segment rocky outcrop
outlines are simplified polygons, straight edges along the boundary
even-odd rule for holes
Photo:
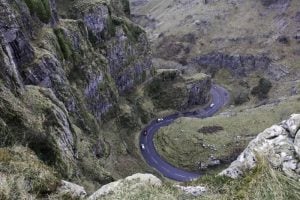
[[[213,52],[208,54],[199,56],[195,58],[194,58],[192,62],[198,66],[207,70],[208,72],[213,73],[223,68],[228,69],[232,74],[240,77],[241,76],[245,76],[251,72],[255,70],[260,70],[264,71],[265,70],[269,67],[271,63],[271,59],[265,56],[242,55],[230,55],[219,52]]]
[[[67,1],[51,0],[35,1],[31,0],[19,1],[0,0],[0,66],[0,131],[1,141],[0,146],[4,146],[16,144],[25,145],[33,150],[42,161],[58,170],[63,178],[72,179],[85,177],[99,184],[106,183],[113,180],[110,174],[103,167],[109,154],[109,143],[104,138],[101,128],[107,121],[114,120],[114,126],[122,126],[117,119],[120,115],[120,104],[133,89],[152,77],[153,73],[150,47],[145,32],[128,18],[130,12],[127,0],[117,1],[94,0],[90,1]],[[121,137],[115,136],[121,141]]]
[[[290,0],[261,0],[262,5],[267,6],[267,7],[270,6],[278,6],[276,7],[280,6],[282,7],[283,6],[288,6],[290,4]]]
[[[69,195],[72,199],[80,199],[85,197],[87,193],[83,187],[73,183],[66,181],[62,180],[59,187],[58,186],[57,191],[61,196],[65,196]]]
[[[103,186],[97,191],[89,197],[88,196],[88,200],[95,200],[103,198],[103,197],[113,195],[125,190],[133,192],[136,190],[140,190],[143,187],[157,187],[162,186],[162,181],[153,175],[151,174],[134,174],[134,175],[127,177],[127,178],[116,181]]]
[[[202,105],[208,102],[210,97],[211,80],[209,76],[200,73],[192,75],[182,75],[179,70],[168,69],[166,70],[160,70],[148,87],[148,94],[153,100],[157,107],[159,107],[162,109],[168,109],[183,110],[195,105]]]
[[[300,153],[299,148],[300,150],[300,130],[300,114],[294,114],[289,119],[282,122],[278,125],[274,125],[258,135],[255,139],[250,142],[248,146],[234,162],[226,169],[220,173],[220,175],[229,176],[227,177],[236,178],[240,177],[247,171],[256,167],[260,159],[264,159],[268,160],[272,167],[282,169],[283,172],[288,176],[295,179],[300,179],[300,163],[299,159]]]

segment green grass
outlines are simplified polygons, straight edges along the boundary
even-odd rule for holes
[[[49,23],[51,16],[51,14],[49,2],[48,0],[25,0],[25,2],[29,9],[31,14],[36,14],[40,20],[44,23]]]
[[[300,183],[296,180],[289,178],[279,171],[275,170],[262,158],[261,158],[257,167],[246,174],[243,178],[234,180],[229,178],[218,176],[205,176],[192,184],[197,185],[204,185],[209,188],[208,192],[204,197],[198,199],[202,199],[213,200],[211,199],[229,200],[233,199],[240,200],[275,200],[296,199],[300,199]]]
[[[40,198],[49,194],[55,191],[59,183],[59,180],[55,171],[47,166],[45,164],[38,160],[37,156],[30,150],[24,147],[18,146],[7,148],[0,148],[0,166],[1,182],[4,184],[0,184],[0,195],[1,199],[27,199],[31,197],[38,197]]]
[[[152,186],[145,184],[140,184],[137,182],[122,182],[121,187],[120,185],[112,192],[101,197],[102,200],[146,200],[150,199],[161,200],[168,199],[173,200],[177,199],[196,200],[268,200],[275,200],[300,199],[300,183],[296,180],[286,177],[282,172],[272,169],[266,161],[262,158],[256,168],[248,172],[243,178],[234,180],[226,177],[208,175],[210,176],[204,176],[198,180],[191,183],[180,184],[186,186],[205,186],[207,190],[202,196],[195,197],[184,193],[174,187],[175,182],[166,182],[161,186]]]
[[[72,55],[72,48],[70,42],[69,42],[67,37],[65,37],[65,35],[64,30],[60,28],[56,28],[55,30],[54,28],[54,32],[57,38],[58,44],[59,42],[60,49],[63,55],[64,59],[69,59]]]
[[[230,116],[222,115],[204,119],[184,118],[179,118],[172,125],[163,128],[159,130],[155,137],[155,145],[159,153],[171,163],[176,166],[182,167],[191,170],[198,170],[198,162],[207,163],[208,159],[212,155],[216,158],[227,162],[236,157],[256,135],[272,125],[278,123],[287,118],[290,114],[300,112],[300,102],[297,97],[289,99],[278,104],[273,104],[251,109],[243,108],[238,108],[226,113]],[[203,133],[203,131],[199,131],[199,129],[203,129],[203,126],[213,130],[213,127],[218,127],[220,128],[213,133]]]

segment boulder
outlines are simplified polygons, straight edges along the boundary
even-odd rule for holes
[[[63,180],[61,180],[61,185],[57,188],[59,194],[64,195],[68,195],[75,199],[80,198],[78,199],[85,197],[87,193],[83,187],[73,183]]]
[[[299,156],[295,155],[295,151],[299,155],[300,143],[299,138],[300,140],[299,130],[300,118],[300,114],[293,114],[288,120],[284,121],[278,125],[274,125],[258,135],[255,139],[250,142],[248,146],[232,164],[226,169],[221,172],[220,175],[229,176],[227,177],[236,178],[241,177],[245,172],[256,167],[259,159],[262,158],[268,160],[271,165],[275,168],[281,168],[285,173],[288,176],[299,179],[300,178],[299,169]]]
[[[144,186],[151,187],[156,186],[158,187],[162,185],[162,181],[153,175],[151,174],[142,174],[138,173],[128,177],[127,178],[116,181],[103,186],[89,197],[88,196],[88,200],[94,200],[101,199],[101,197],[106,196],[106,195],[116,193],[121,190],[127,189],[129,191],[128,192],[134,189],[140,188]]]
[[[205,69],[209,71],[208,72],[212,73],[217,71],[223,68],[228,69],[232,74],[240,77],[241,76],[246,76],[246,75],[254,70],[262,70],[266,69],[270,66],[271,62],[271,59],[266,56],[262,55],[242,55],[236,54],[238,55],[232,55],[220,52],[212,52],[207,54],[206,54],[196,57],[192,59],[193,63],[200,67]]]
[[[186,194],[192,195],[195,196],[200,196],[204,194],[207,190],[205,187],[199,186],[188,186],[184,187],[186,186],[175,185],[175,187],[181,190]]]

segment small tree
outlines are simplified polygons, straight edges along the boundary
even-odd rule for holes
[[[259,81],[259,82],[258,86],[254,87],[251,92],[251,94],[259,98],[260,99],[264,99],[268,97],[268,94],[271,88],[272,88],[272,82],[265,78],[261,78]]]

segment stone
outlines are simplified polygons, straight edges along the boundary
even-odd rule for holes
[[[134,189],[139,188],[143,186],[152,187],[159,187],[162,185],[162,181],[153,175],[151,174],[142,174],[138,173],[128,177],[124,179],[121,179],[117,181],[109,183],[109,184],[103,186],[89,197],[88,196],[88,200],[95,200],[99,199],[104,196],[109,194],[118,192],[118,190],[122,190],[129,186],[129,189]]]
[[[175,187],[181,190],[186,194],[192,195],[195,196],[201,196],[208,190],[204,187],[200,186],[185,186],[175,185]]]
[[[294,147],[296,152],[299,157],[300,157],[300,130],[299,130],[296,135],[295,138],[294,143]]]
[[[278,125],[274,125],[261,133],[253,140],[249,144],[247,147],[231,165],[227,169],[223,170],[220,174],[221,175],[227,176],[235,179],[241,177],[245,172],[254,168],[257,164],[258,157],[265,159],[270,163],[272,167],[277,168],[281,168],[287,176],[294,178],[297,177],[296,173],[298,166],[299,160],[295,153],[299,153],[299,137],[298,132],[295,138],[295,133],[299,128],[299,115],[293,114],[289,119],[283,122]]]
[[[84,187],[78,185],[64,180],[62,180],[60,185],[57,190],[59,194],[64,195],[69,195],[73,198],[75,199],[80,198],[84,198],[86,195],[87,194],[84,188]]]
[[[283,127],[288,131],[291,136],[291,137],[295,137],[295,136],[297,132],[300,128],[300,114],[295,114],[293,115],[292,116],[292,117],[283,123]]]

